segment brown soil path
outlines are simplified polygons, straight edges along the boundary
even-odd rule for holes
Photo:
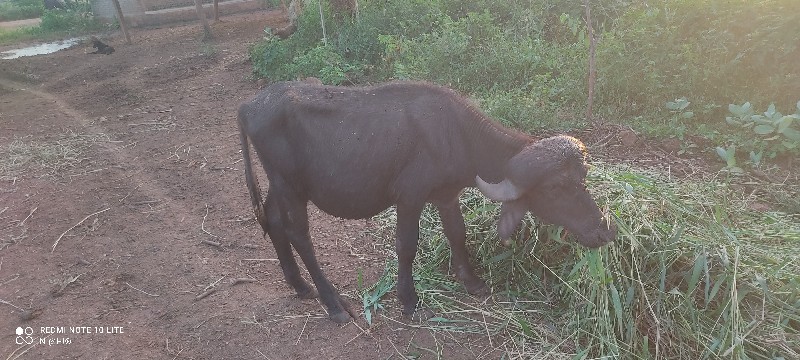
[[[0,28],[11,29],[22,27],[30,27],[39,25],[41,22],[41,18],[35,18],[33,19],[28,19],[9,21],[0,22]]]
[[[282,15],[272,11],[225,17],[213,27],[217,39],[208,45],[199,42],[200,30],[195,24],[134,31],[134,45],[125,45],[118,34],[109,41],[117,50],[112,56],[91,56],[83,46],[42,56],[0,62],[0,147],[40,149],[49,144],[60,150],[71,146],[83,149],[59,160],[40,156],[43,165],[31,164],[11,170],[0,178],[0,301],[0,355],[14,359],[106,359],[385,359],[419,355],[423,358],[467,359],[499,356],[484,336],[452,335],[405,326],[393,293],[384,300],[388,309],[369,330],[363,320],[342,326],[331,323],[317,300],[298,300],[284,283],[274,252],[252,220],[239,163],[240,157],[234,109],[258,91],[250,76],[247,45],[260,39],[264,27],[284,24]],[[311,209],[312,231],[319,256],[333,283],[358,307],[356,288],[359,271],[368,283],[380,276],[385,258],[380,241],[363,234],[370,225],[363,221],[342,221]],[[17,345],[15,328],[31,328],[34,345]],[[232,285],[234,278],[253,278],[256,282]],[[74,334],[69,327],[86,327],[90,333]],[[217,291],[201,299],[196,298],[210,286]]]

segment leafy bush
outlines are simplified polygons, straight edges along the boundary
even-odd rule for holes
[[[41,17],[41,23],[35,27],[25,27],[9,30],[0,29],[0,44],[4,44],[33,39],[46,40],[67,36],[71,36],[104,30],[110,26],[97,21],[94,17],[89,0],[76,0],[72,1],[67,1],[67,9],[48,10],[44,10]]]
[[[27,19],[36,18],[40,17],[44,9],[43,4],[41,0],[8,0],[0,3],[0,21],[9,21]]]
[[[330,84],[379,82],[391,79],[409,79],[426,80],[448,85],[491,105],[492,111],[508,123],[529,130],[549,124],[558,124],[561,129],[575,123],[570,121],[559,124],[557,120],[577,118],[572,112],[585,105],[585,43],[577,41],[554,43],[543,40],[542,24],[537,17],[553,22],[560,32],[571,33],[550,10],[555,2],[532,8],[529,3],[520,1],[502,2],[478,1],[474,2],[405,0],[389,1],[359,1],[359,15],[355,17],[332,14],[324,1],[324,18],[328,44],[320,42],[323,37],[317,3],[309,3],[299,19],[298,31],[286,40],[269,38],[250,49],[255,75],[273,80],[289,80],[313,75]],[[521,24],[523,20],[536,26]],[[504,93],[510,98],[501,99]]]
[[[621,99],[634,106],[626,110],[635,114],[641,114],[659,108],[662,100],[674,98],[676,94],[684,95],[701,105],[722,104],[749,99],[762,107],[773,101],[779,108],[793,106],[800,89],[800,62],[788,60],[800,58],[800,48],[797,44],[797,36],[800,32],[800,2],[793,0],[766,0],[757,2],[744,0],[664,0],[659,3],[632,5],[630,9],[615,21],[613,30],[605,32],[598,48],[598,92],[601,96],[600,103],[610,104]],[[713,113],[710,119],[720,118],[721,113]]]
[[[89,1],[74,1],[69,3],[67,9],[45,10],[41,18],[40,29],[44,32],[82,32],[102,29],[103,25],[95,19]]]
[[[250,55],[254,65],[254,74],[258,77],[267,78],[274,81],[283,80],[293,80],[298,78],[312,76],[322,78],[333,84],[339,84],[347,77],[343,70],[354,68],[343,64],[343,57],[329,44],[324,44],[322,28],[318,12],[310,10],[317,10],[314,4],[312,9],[305,9],[298,18],[298,29],[292,36],[283,41],[268,34],[264,40],[251,48]],[[328,31],[335,30],[330,25],[335,24],[331,16],[330,10],[326,7],[324,20]],[[270,33],[269,28],[264,31]],[[306,3],[306,7],[312,5]]]
[[[777,111],[775,105],[771,104],[763,114],[756,114],[751,104],[747,102],[741,105],[730,104],[728,108],[731,115],[726,117],[726,122],[736,130],[730,140],[735,143],[727,148],[717,147],[717,153],[727,161],[729,167],[735,163],[735,145],[750,149],[750,159],[753,164],[759,166],[764,155],[771,159],[784,154],[797,155],[800,151],[800,100],[796,105],[796,113],[789,115],[784,115]]]
[[[311,52],[337,54],[338,68],[345,71],[347,81],[356,83],[385,80],[389,73],[390,67],[384,65],[384,46],[379,39],[382,34],[392,34],[401,33],[412,36],[426,32],[436,25],[438,14],[436,6],[420,0],[405,0],[392,2],[370,1],[359,1],[359,19],[345,15],[332,13],[328,3],[323,1],[323,14],[327,38],[323,39],[322,25],[318,9],[318,2],[308,2],[298,18],[298,31],[283,41],[268,35],[263,41],[252,48],[250,54],[254,64],[254,75],[275,80],[290,80],[305,76],[314,76],[322,79],[323,75],[304,70],[303,74],[295,72],[303,67],[298,64],[290,65],[296,60],[305,61],[314,56],[305,54]],[[324,50],[316,48],[324,46]]]
[[[358,77],[361,71],[360,67],[346,63],[342,56],[331,47],[320,43],[317,47],[313,48],[306,52],[295,57],[292,62],[286,65],[286,71],[298,77],[318,77],[323,83],[332,84],[341,84],[347,82],[352,82],[350,77]]]

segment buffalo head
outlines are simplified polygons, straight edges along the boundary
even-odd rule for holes
[[[585,178],[587,173],[586,148],[580,140],[567,136],[555,136],[531,144],[510,159],[506,167],[505,177],[499,184],[490,184],[476,176],[477,186],[483,194],[492,200],[502,202],[500,218],[498,222],[498,233],[501,240],[508,241],[527,211],[543,221],[563,226],[570,232],[576,235],[578,243],[590,248],[597,248],[613,240],[616,236],[616,227],[605,219],[596,203],[585,187]]]

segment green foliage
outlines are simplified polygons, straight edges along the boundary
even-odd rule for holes
[[[309,3],[299,19],[298,32],[284,41],[269,37],[251,49],[255,76],[278,80],[290,80],[313,75],[328,84],[371,83],[394,79],[411,79],[426,80],[447,85],[486,102],[503,121],[528,130],[554,124],[563,129],[574,122],[559,123],[556,119],[575,119],[574,112],[585,105],[585,44],[581,42],[550,43],[539,37],[544,34],[539,27],[518,24],[523,18],[538,24],[533,16],[552,17],[543,13],[548,7],[530,8],[528,2],[472,2],[403,0],[390,2],[374,1],[360,1],[358,18],[329,13],[328,7],[324,8],[327,44],[323,42],[317,5]],[[555,17],[554,25],[568,33],[567,28]]]
[[[670,121],[670,125],[677,134],[678,138],[683,141],[687,128],[685,121],[694,118],[694,112],[687,110],[688,107],[691,103],[685,98],[681,98],[666,103],[666,106],[672,115]]]
[[[29,39],[36,38],[36,32],[38,32],[38,27],[24,27],[8,30],[0,28],[0,45],[10,44]]]
[[[343,69],[340,65],[342,57],[328,45],[322,43],[323,36],[319,15],[314,11],[304,11],[298,19],[298,29],[288,40],[281,40],[271,36],[271,29],[265,29],[266,36],[264,41],[251,48],[250,53],[254,66],[254,75],[272,80],[293,80],[298,78],[312,76],[322,78],[322,72],[328,74],[328,80],[334,77],[337,81],[332,84],[340,84],[344,76],[340,76]],[[331,22],[331,17],[325,19],[327,25]],[[325,56],[335,57],[329,61]],[[325,12],[329,15],[329,11]]]
[[[40,30],[44,32],[60,32],[75,33],[80,32],[95,31],[103,28],[103,25],[95,19],[92,11],[90,2],[87,0],[81,1],[73,1],[69,3],[66,9],[45,10],[41,18]]]
[[[344,60],[331,46],[327,46],[320,44],[320,45],[300,55],[296,56],[290,64],[287,64],[287,72],[294,74],[299,77],[318,77],[323,83],[334,84],[341,84],[348,80],[348,76],[358,76],[360,69],[358,66],[348,64]]]
[[[567,99],[575,101],[573,89],[583,90],[581,77],[573,73],[564,74],[565,70],[583,73],[582,60],[575,61],[585,49],[579,46],[557,48],[543,41],[506,33],[490,13],[471,13],[457,20],[444,20],[438,29],[410,40],[391,42],[397,52],[394,57],[396,66],[404,70],[395,77],[405,76],[447,84],[465,91],[483,93],[492,90],[523,90],[547,101],[563,103]]]
[[[8,0],[0,3],[0,21],[9,21],[27,19],[36,18],[41,16],[44,9],[42,0]]]
[[[747,102],[741,105],[730,104],[728,108],[732,116],[727,116],[725,120],[728,124],[745,131],[750,130],[752,136],[747,140],[747,145],[770,158],[787,153],[800,154],[800,100],[796,105],[796,113],[789,115],[784,115],[777,111],[775,105],[771,104],[763,114],[755,114],[751,104]]]
[[[436,24],[437,13],[433,11],[427,2],[418,0],[383,2],[377,1],[359,1],[359,18],[355,19],[345,15],[332,13],[327,2],[323,2],[323,12],[327,38],[323,39],[322,25],[316,1],[307,3],[298,20],[298,31],[287,39],[282,40],[269,36],[252,48],[250,54],[254,64],[254,75],[272,80],[293,80],[301,77],[312,76],[320,78],[324,83],[335,84],[379,81],[388,77],[384,59],[384,46],[380,41],[381,34],[389,34],[402,33],[411,36],[425,32]],[[332,63],[328,66],[321,66],[319,56],[332,56]],[[313,64],[312,69],[305,69],[304,64]]]
[[[41,22],[38,26],[7,30],[0,29],[0,44],[4,44],[33,39],[45,40],[68,36],[74,36],[104,30],[108,28],[108,26],[96,20],[93,15],[90,2],[86,0],[80,1],[69,1],[66,9],[44,10],[41,17]]]
[[[380,301],[383,297],[395,287],[396,283],[396,275],[397,263],[387,265],[386,273],[374,284],[367,288],[363,282],[363,277],[359,269],[357,285],[361,294],[362,304],[366,321],[368,325],[372,325],[372,316],[378,311],[385,308]]]
[[[730,145],[726,147],[717,146],[715,150],[719,157],[725,161],[726,165],[726,169],[732,172],[737,173],[742,173],[744,170],[737,166],[736,153],[736,145]],[[762,157],[758,156],[752,155],[753,160],[757,160],[756,166],[760,163]]]
[[[766,111],[760,114],[756,114],[751,103],[747,102],[741,105],[732,104],[728,105],[729,115],[724,119],[729,126],[725,131],[719,134],[718,138],[728,145],[715,147],[716,152],[726,163],[726,168],[735,172],[742,172],[741,168],[737,166],[736,152],[737,148],[749,151],[749,163],[756,167],[761,166],[765,158],[772,159],[783,156],[795,156],[800,153],[800,102],[795,104],[796,110],[794,114],[784,115],[777,111],[775,105],[771,104]]]
[[[797,36],[800,31],[800,2],[793,0],[770,0],[758,1],[736,0],[663,0],[655,3],[637,3],[616,20],[612,30],[605,32],[598,48],[598,91],[601,103],[610,104],[615,100],[626,99],[630,107],[620,110],[637,115],[660,107],[659,99],[672,98],[676,94],[683,94],[703,105],[723,104],[745,98],[751,99],[757,104],[766,104],[772,100],[780,107],[792,106],[800,89],[800,62],[788,60],[800,57]]]

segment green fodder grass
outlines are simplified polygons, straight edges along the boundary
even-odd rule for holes
[[[499,208],[471,189],[461,198],[471,251],[492,289],[493,298],[478,305],[448,273],[449,251],[434,210],[428,209],[421,220],[421,241],[414,273],[422,304],[435,310],[438,316],[418,326],[441,331],[466,332],[489,335],[494,346],[509,358],[685,358],[790,359],[800,355],[800,215],[752,210],[750,204],[762,200],[740,192],[718,179],[674,181],[656,172],[595,164],[587,180],[590,189],[617,224],[620,232],[614,243],[597,250],[588,250],[566,239],[560,227],[539,225],[530,217],[519,231],[519,241],[506,249],[497,242],[495,228]],[[390,211],[377,217],[384,230],[391,228],[395,214]],[[385,278],[396,274],[396,260],[390,260]],[[365,293],[376,303],[376,294]]]
[[[37,172],[42,172],[42,176],[57,178],[63,177],[69,170],[79,167],[81,163],[87,160],[86,152],[93,144],[104,141],[110,141],[106,134],[78,134],[70,132],[59,135],[56,139],[46,141],[26,138],[16,139],[4,146],[0,147],[0,179],[11,181],[15,179],[28,171],[38,169]]]

